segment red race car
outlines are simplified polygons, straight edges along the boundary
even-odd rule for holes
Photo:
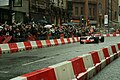
[[[81,44],[86,43],[95,43],[104,42],[104,36],[103,36],[100,34],[93,34],[90,36],[84,36],[80,37],[80,42]]]

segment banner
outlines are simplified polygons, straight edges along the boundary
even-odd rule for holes
[[[0,0],[0,6],[8,6],[9,4],[9,0]]]
[[[104,25],[108,26],[108,15],[104,15]]]

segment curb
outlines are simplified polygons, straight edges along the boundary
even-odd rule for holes
[[[47,47],[61,45],[72,43],[79,42],[80,40],[80,38],[78,37],[74,37],[72,38],[63,38],[59,39],[47,40],[42,40],[32,41],[24,42],[12,43],[4,44],[0,44],[0,54],[13,53],[22,51],[26,50],[30,50],[34,49]]]
[[[109,65],[109,64],[120,56],[120,43],[112,45],[111,45],[107,47],[103,48],[100,49],[95,51],[89,52],[89,53],[82,56],[79,56],[74,58],[67,61],[62,62],[51,66],[49,66],[46,68],[45,68],[38,70],[22,75],[15,78],[9,79],[12,80],[88,80],[94,76],[101,70],[106,66]]]

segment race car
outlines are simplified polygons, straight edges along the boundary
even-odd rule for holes
[[[86,43],[95,43],[104,42],[104,36],[103,36],[100,34],[93,34],[90,36],[84,36],[80,37],[80,42],[81,44]]]

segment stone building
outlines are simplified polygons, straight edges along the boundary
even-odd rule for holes
[[[3,23],[4,23],[6,20],[8,24],[10,24],[15,21],[18,22],[23,22],[24,20],[24,16],[25,18],[26,13],[29,13],[29,1],[27,0],[15,0],[15,2],[12,0],[8,0],[10,1],[8,5],[6,6],[0,6],[0,22]]]

